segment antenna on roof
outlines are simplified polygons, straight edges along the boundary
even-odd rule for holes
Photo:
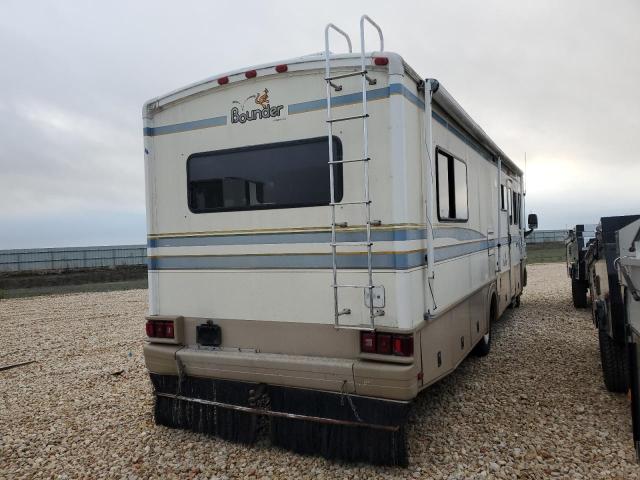
[[[524,155],[524,162],[525,166],[524,171],[524,195],[526,195],[527,188],[526,184],[527,180],[527,155],[525,150]]]

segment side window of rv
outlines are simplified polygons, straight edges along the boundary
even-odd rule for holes
[[[522,194],[519,193],[518,196],[518,219],[517,224],[519,228],[522,228]]]
[[[507,208],[506,203],[506,190],[505,185],[501,184],[500,186],[501,204],[501,209],[506,211]]]
[[[188,207],[194,213],[303,207],[328,205],[331,200],[328,161],[329,152],[327,137],[194,154],[187,159]],[[334,165],[334,194],[336,203],[342,199],[343,191],[342,164]],[[334,136],[333,141],[334,160],[342,160],[342,151],[340,140]]]
[[[508,205],[507,209],[508,213],[508,223],[512,223],[512,193],[511,188],[507,188],[507,201]]]
[[[437,178],[438,216],[439,220],[462,221],[468,220],[468,198],[467,167],[465,163],[454,157],[437,149],[437,160],[436,164],[437,174]]]
[[[514,225],[516,225],[518,221],[518,199],[517,194],[514,190],[512,193],[513,202],[512,223]]]

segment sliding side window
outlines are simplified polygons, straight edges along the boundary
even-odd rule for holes
[[[330,186],[328,160],[329,143],[326,137],[193,154],[187,160],[188,207],[194,213],[304,207],[330,205]],[[343,192],[342,163],[334,166],[334,194],[336,203],[342,200]],[[342,160],[342,150],[340,140],[333,136],[334,161]]]
[[[442,221],[464,221],[468,220],[468,199],[467,168],[466,164],[462,161],[437,149],[437,162],[436,166],[437,172],[438,219]]]

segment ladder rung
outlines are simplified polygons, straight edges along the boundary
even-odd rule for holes
[[[372,285],[367,285],[347,284],[335,284],[331,286],[334,288],[359,288],[368,289],[372,289],[375,287]]]
[[[350,163],[359,162],[366,162],[372,160],[370,159],[372,158],[369,157],[365,158],[351,159],[335,161],[327,162],[331,165],[338,164]]]
[[[335,118],[336,119],[330,119],[325,122],[329,123],[332,123],[351,120],[358,119],[368,118],[370,114],[359,114],[361,115],[356,115],[352,116]]]
[[[352,246],[372,246],[374,242],[359,242],[355,241],[357,242],[338,242],[330,243],[331,246],[345,246],[343,247]]]
[[[365,69],[364,71],[360,70],[360,71],[351,72],[343,74],[339,74],[334,76],[326,77],[325,80],[329,82],[330,81],[338,79],[346,78],[361,75],[365,75],[368,73]]]
[[[340,324],[335,326],[337,329],[348,330],[367,331],[371,332],[375,331],[375,327],[368,325],[348,325]]]
[[[332,206],[351,205],[363,205],[370,204],[371,200],[367,201],[363,201],[345,202],[331,202],[330,205]]]

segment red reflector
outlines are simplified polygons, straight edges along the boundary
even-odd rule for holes
[[[391,335],[389,334],[378,334],[376,338],[376,350],[378,354],[392,354]]]
[[[152,321],[148,320],[146,323],[146,333],[148,337],[154,337],[155,335],[154,323]]]
[[[378,66],[382,66],[387,65],[389,61],[387,57],[375,57],[374,60],[374,64]]]
[[[253,78],[257,76],[257,74],[256,70],[250,70],[246,72],[245,73],[246,78]]]
[[[275,67],[275,70],[279,73],[283,73],[288,71],[288,66],[285,64],[280,64]]]
[[[394,335],[392,340],[393,348],[393,354],[399,356],[413,356],[413,336],[406,336]]]
[[[361,352],[366,353],[376,353],[376,337],[375,332],[361,332]]]
[[[167,322],[165,326],[165,338],[174,338],[174,326],[173,322]]]
[[[228,84],[229,80],[229,77],[227,76],[223,77],[221,77],[217,79],[217,81],[219,85],[223,85]]]

